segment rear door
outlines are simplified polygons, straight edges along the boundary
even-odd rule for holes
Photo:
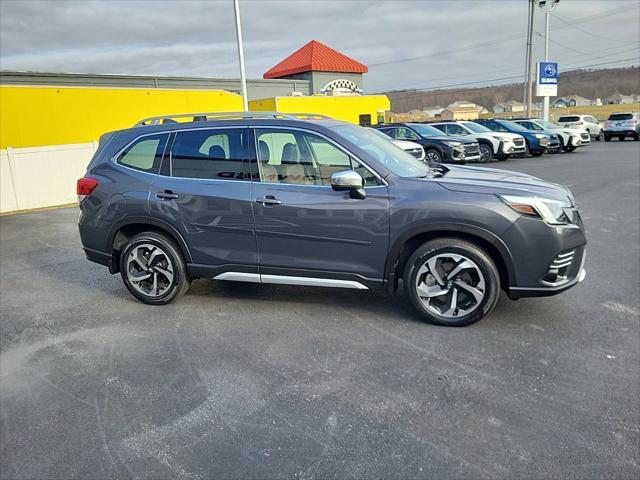
[[[150,214],[169,223],[179,230],[190,250],[196,268],[201,268],[204,276],[213,276],[229,271],[258,274],[258,259],[254,233],[248,155],[249,130],[244,127],[222,127],[178,131],[173,134],[169,151],[165,158],[160,175],[152,186],[150,194]]]
[[[269,127],[255,129],[257,161],[252,163],[255,173],[252,194],[261,276],[264,283],[273,275],[284,276],[341,279],[376,283],[382,281],[389,238],[389,204],[387,188],[382,180],[355,158],[331,140],[314,132],[290,128]],[[351,199],[349,193],[334,191],[331,186],[331,175],[336,172],[354,168],[363,178],[367,195],[365,199]],[[305,283],[297,278],[297,283]]]

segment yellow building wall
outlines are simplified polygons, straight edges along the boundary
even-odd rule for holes
[[[143,118],[156,115],[203,112],[242,111],[242,98],[238,95],[220,90],[135,89],[117,88],[9,86],[0,86],[0,148],[12,148],[84,143],[96,140],[105,132],[131,127]]]
[[[360,114],[371,114],[371,124],[378,124],[378,114],[384,119],[384,112],[390,110],[390,101],[385,95],[364,95],[362,96],[333,97],[327,96],[279,97],[249,101],[249,109],[253,111],[275,111],[285,113],[310,113],[326,115],[337,120],[358,124]]]

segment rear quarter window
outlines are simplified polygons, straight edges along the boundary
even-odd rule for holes
[[[159,171],[162,158],[168,137],[168,133],[141,137],[128,146],[117,158],[117,163],[127,167],[151,173],[156,173]]]

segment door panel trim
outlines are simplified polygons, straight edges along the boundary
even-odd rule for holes
[[[367,290],[370,288],[359,282],[351,280],[343,280],[327,278],[302,277],[296,276],[260,274],[240,272],[224,272],[212,278],[215,280],[223,280],[249,282],[253,283],[274,284],[305,286],[312,286],[342,288]]]

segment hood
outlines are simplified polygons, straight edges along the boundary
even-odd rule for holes
[[[454,191],[473,193],[504,194],[535,196],[565,201],[568,199],[574,204],[573,196],[567,187],[549,182],[529,175],[505,170],[477,167],[447,165],[447,173],[436,180],[441,186],[449,190]]]
[[[434,140],[447,141],[454,142],[452,141],[459,142],[465,144],[470,143],[474,143],[478,142],[474,139],[471,139],[467,137],[445,136],[444,135],[440,136],[436,135],[437,136],[424,137]]]
[[[423,148],[420,144],[410,141],[402,140],[390,139],[395,145],[405,150],[412,149],[419,149]]]

